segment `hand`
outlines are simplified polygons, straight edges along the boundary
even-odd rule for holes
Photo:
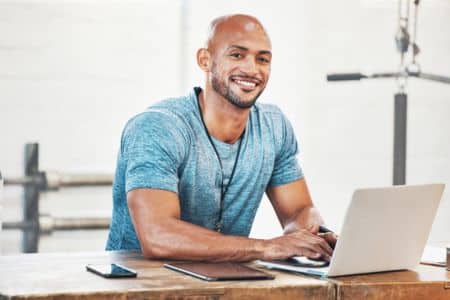
[[[328,239],[332,242],[332,238],[329,235],[325,236],[316,235],[305,229],[303,229],[275,238],[266,241],[266,248],[263,255],[264,255],[263,259],[268,260],[273,260],[286,259],[293,256],[304,256],[317,259],[321,258],[329,262],[333,251],[329,244]]]
[[[321,238],[325,239],[332,249],[334,249],[338,238],[338,237],[339,236],[332,232],[329,232],[325,233],[318,233],[318,236],[323,237]]]

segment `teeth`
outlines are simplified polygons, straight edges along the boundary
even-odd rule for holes
[[[256,84],[252,82],[244,81],[240,80],[236,80],[237,83],[248,87],[252,87],[252,88],[256,86]]]

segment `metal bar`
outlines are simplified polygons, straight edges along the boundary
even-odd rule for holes
[[[110,225],[110,218],[106,217],[98,217],[94,218],[92,217],[88,218],[87,216],[83,218],[54,218],[53,221],[54,227],[53,225],[53,230],[70,230],[93,229],[108,229]]]
[[[71,187],[94,186],[108,186],[112,185],[113,179],[113,175],[109,174],[63,174],[51,172],[39,172],[39,176],[29,176],[13,178],[5,178],[4,185],[23,185],[23,186],[31,184],[37,185],[43,187],[44,190],[49,189],[57,189],[61,187]]]
[[[106,174],[61,174],[60,181],[60,187],[87,186],[100,186],[105,185],[107,186],[112,184],[113,180],[113,176]]]
[[[23,231],[22,246],[23,252],[28,253],[37,252],[38,248],[39,234],[39,185],[27,184],[24,189],[23,208],[23,220],[29,223],[30,227]],[[25,176],[32,177],[39,173],[38,162],[39,157],[38,144],[36,143],[28,143],[25,147]]]
[[[404,71],[406,72],[388,72],[367,74],[357,73],[333,73],[327,75],[327,81],[349,81],[365,79],[374,79],[389,78],[408,77],[412,77],[424,79],[443,83],[450,84],[450,77],[420,72]]]
[[[328,74],[327,77],[327,81],[351,81],[365,79],[372,79],[391,78],[395,78],[407,75],[406,73],[394,72],[385,72],[381,73],[374,73],[370,74],[356,73],[338,73]]]
[[[420,72],[420,73],[411,74],[410,76],[416,77],[433,81],[435,81],[443,83],[450,84],[450,77],[443,76],[439,75],[432,74]]]
[[[4,180],[4,184],[7,185],[18,185],[37,184],[42,184],[42,182],[38,181],[36,177],[18,177],[16,178],[5,178]]]
[[[367,76],[362,74],[363,73],[334,73],[332,74],[327,74],[327,81],[347,81],[351,80],[352,81],[356,80],[360,80],[364,78],[367,78]]]
[[[98,229],[108,229],[110,225],[110,218],[106,217],[84,217],[58,218],[54,218],[48,215],[41,215],[39,219],[39,233],[49,233],[55,230],[75,230]],[[2,229],[9,230],[28,230],[32,229],[33,225],[32,223],[25,221],[20,221],[16,222],[4,222],[2,225]]]
[[[30,230],[28,229],[32,228],[32,224],[28,222],[23,221],[20,221],[16,222],[3,222],[2,225],[2,229],[7,230],[17,230],[15,229],[24,230]]]
[[[406,182],[406,152],[407,130],[407,95],[404,93],[397,93],[394,97],[395,104],[394,111],[394,145],[393,154],[394,158],[393,169],[393,185],[404,185]]]
[[[400,77],[406,75],[406,74],[399,72],[386,72],[382,73],[377,73],[369,74],[368,73],[367,78],[372,79],[389,78],[395,78]]]

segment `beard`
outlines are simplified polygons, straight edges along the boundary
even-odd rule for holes
[[[211,83],[214,90],[223,97],[230,103],[239,108],[243,109],[247,109],[252,107],[255,103],[263,91],[262,89],[255,97],[251,99],[246,101],[244,100],[231,90],[230,86],[223,80],[219,79],[219,75],[217,74],[215,66],[213,66],[212,71],[212,78]]]

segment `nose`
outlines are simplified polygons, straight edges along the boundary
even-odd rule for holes
[[[248,55],[242,62],[240,70],[248,75],[253,75],[257,74],[258,70],[257,69],[256,58],[251,55]]]

